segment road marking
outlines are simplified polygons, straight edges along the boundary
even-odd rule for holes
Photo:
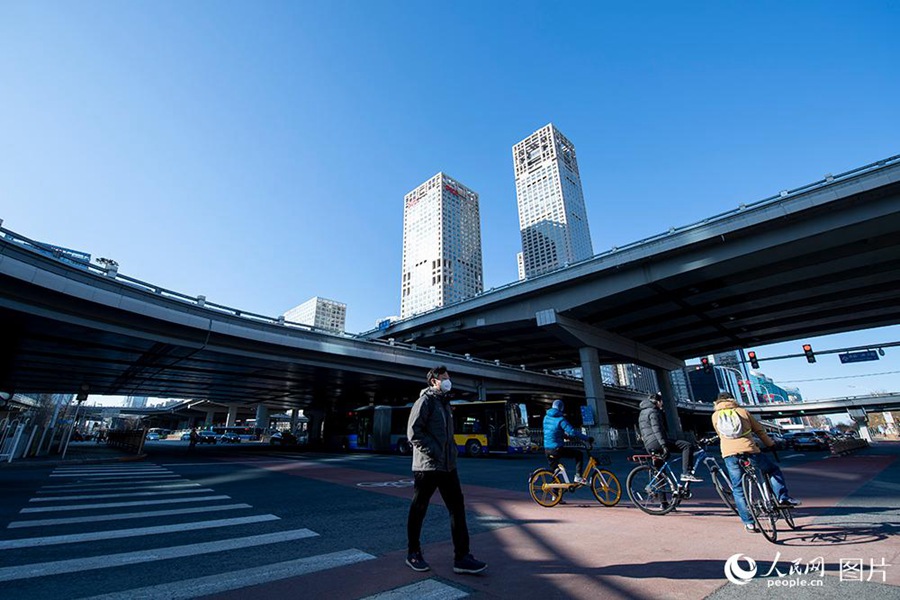
[[[41,519],[11,522],[7,527],[8,529],[44,526],[50,526],[79,523],[94,522],[101,518],[105,521],[116,520],[121,520],[192,514],[252,508],[249,504],[240,503],[208,507],[199,507],[153,511],[126,513],[103,514],[102,517],[93,516],[83,517],[73,517],[53,519]]]
[[[177,477],[174,473],[163,471],[155,472],[143,474],[130,473],[122,474],[50,474],[50,477],[64,477],[68,478],[77,477],[92,481],[109,480],[116,480],[142,478],[167,477]]]
[[[272,564],[193,579],[106,594],[83,599],[84,600],[120,600],[124,597],[130,600],[182,600],[224,592],[325,570],[374,559],[373,555],[354,549],[342,551]]]
[[[160,470],[164,468],[156,464],[130,467],[126,466],[76,466],[58,467],[54,469],[54,473],[81,472],[94,472],[127,471],[136,472],[152,470]]]
[[[208,492],[215,492],[210,488],[201,488],[199,489],[181,490],[159,491],[132,492],[108,494],[94,494],[70,496],[58,496],[33,498],[28,501],[30,502],[67,501],[76,500],[99,499],[125,497],[150,496],[154,496]]]
[[[47,489],[63,491],[71,488],[84,487],[98,487],[111,486],[117,489],[121,489],[122,483],[117,481],[103,481],[89,480],[84,482],[81,481],[62,484],[49,484],[42,487],[42,489]],[[184,478],[174,474],[165,478],[159,478],[139,479],[126,482],[128,486],[171,483]]]
[[[179,524],[92,532],[77,534],[38,537],[12,540],[0,540],[0,550],[14,549],[48,545],[74,543],[150,535],[184,532],[191,532],[195,530],[236,526],[271,521],[281,519],[275,515],[267,514],[246,517],[193,522]]]
[[[0,582],[55,575],[151,562],[246,548],[296,540],[320,535],[308,529],[299,529],[274,533],[228,539],[219,541],[193,544],[114,554],[31,564],[0,568]]]
[[[202,484],[185,481],[181,482],[148,483],[139,485],[129,484],[127,489],[132,490],[158,490],[175,488],[194,487],[198,487]],[[100,487],[96,487],[96,484],[88,484],[93,487],[86,487],[77,486],[67,489],[37,490],[39,494],[82,492],[102,492],[106,490],[121,490],[123,486],[119,485],[110,486],[110,484],[104,484]]]
[[[94,509],[101,509],[151,505],[209,501],[216,500],[231,499],[230,496],[224,495],[182,498],[125,502],[102,503],[68,506],[36,507],[37,508],[24,508],[20,510],[20,514],[79,510]]]
[[[469,596],[469,593],[449,585],[440,582],[433,579],[428,579],[419,582],[377,594],[366,597],[360,600],[405,600],[409,598],[415,598],[418,600],[453,600]]]

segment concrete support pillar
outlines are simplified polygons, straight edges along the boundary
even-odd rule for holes
[[[315,445],[321,445],[323,442],[322,434],[325,414],[324,409],[310,407],[304,409],[304,415],[308,417],[309,439],[309,443]]]
[[[663,408],[666,418],[668,432],[675,436],[681,436],[684,432],[677,411],[676,399],[669,375],[669,371],[662,369],[655,369],[657,379],[663,398]]]
[[[261,428],[265,430],[269,430],[269,410],[267,406],[261,404],[257,406],[256,417],[256,427]]]
[[[215,413],[215,409],[210,409],[206,411],[206,417],[204,423],[205,427],[211,427],[214,425]]]
[[[237,411],[238,409],[237,405],[230,405],[228,409],[225,427],[233,427],[236,422]]]
[[[296,431],[299,417],[299,409],[292,409],[290,415],[290,429],[292,432]]]
[[[610,448],[609,434],[610,424],[601,375],[597,348],[583,347],[579,349],[585,393],[586,405],[593,415],[595,425],[587,427],[588,435],[594,436],[596,445],[602,448]]]

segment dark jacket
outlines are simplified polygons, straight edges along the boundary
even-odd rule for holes
[[[449,472],[456,469],[458,451],[455,443],[453,423],[449,399],[447,395],[433,388],[426,388],[412,407],[407,425],[407,437],[413,449],[412,471],[442,471]]]
[[[650,399],[645,399],[640,403],[639,426],[640,434],[646,450],[660,450],[665,446],[667,439],[667,434],[664,416],[661,410],[657,408],[654,400]]]
[[[547,411],[543,421],[543,431],[544,449],[546,453],[563,447],[565,436],[587,440],[589,436],[586,436],[577,431],[565,418],[562,412],[554,408],[552,408]]]

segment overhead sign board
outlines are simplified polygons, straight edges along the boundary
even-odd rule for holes
[[[839,355],[840,360],[842,364],[879,360],[879,356],[877,352],[873,350],[868,350],[864,351],[843,353]]]

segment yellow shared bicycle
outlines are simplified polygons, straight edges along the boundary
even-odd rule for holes
[[[546,467],[539,468],[532,472],[528,479],[530,495],[535,502],[544,507],[553,507],[561,501],[564,493],[574,491],[589,484],[596,499],[605,506],[615,506],[621,498],[621,488],[618,478],[610,471],[599,466],[608,466],[611,462],[608,456],[602,455],[598,458],[591,453],[592,446],[588,446],[588,453],[589,459],[585,466],[581,482],[570,481],[567,473],[562,463],[553,471]]]

